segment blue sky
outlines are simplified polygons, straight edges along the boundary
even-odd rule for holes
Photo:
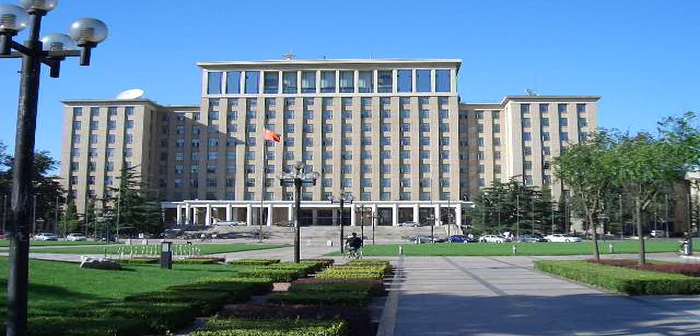
[[[200,73],[194,63],[201,61],[279,59],[281,54],[291,50],[300,59],[336,58],[458,58],[464,61],[459,76],[459,88],[463,102],[498,102],[504,95],[521,95],[526,88],[534,88],[541,94],[601,95],[599,125],[627,130],[652,129],[660,118],[690,110],[700,111],[700,46],[699,1],[642,1],[638,0],[598,1],[439,1],[384,1],[352,0],[343,1],[147,0],[96,1],[92,0],[62,0],[57,9],[45,18],[43,33],[65,32],[73,19],[90,16],[102,19],[110,26],[110,38],[93,52],[93,66],[80,68],[74,58],[64,62],[61,79],[43,78],[39,109],[37,148],[50,150],[59,157],[63,114],[60,99],[111,98],[121,91],[132,88],[144,88],[148,98],[164,104],[196,104],[199,100]],[[20,62],[16,60],[0,60],[0,141],[13,146]]]

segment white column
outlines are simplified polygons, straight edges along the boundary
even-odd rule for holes
[[[373,216],[378,217],[378,206],[375,202],[375,204],[372,204],[372,212]],[[378,219],[372,219],[372,225],[377,226],[378,224]]]
[[[350,217],[351,221],[350,225],[352,226],[356,226],[356,207],[355,203],[351,203],[350,210]]]
[[[392,224],[394,227],[398,226],[398,204],[394,203],[392,206]]]
[[[413,221],[420,224],[419,208],[419,204],[415,204],[413,207]]]
[[[205,225],[207,226],[211,226],[212,224],[212,208],[211,204],[207,204],[206,208],[205,221]]]
[[[294,212],[294,208],[293,204],[289,204],[291,205],[288,205],[288,221],[292,221],[293,220]]]
[[[185,225],[190,225],[192,222],[191,218],[192,220],[191,212],[192,210],[190,206],[186,203],[184,206],[185,214]]]
[[[232,215],[232,205],[230,204],[229,203],[226,207],[226,220],[227,222],[231,222],[233,220]]]
[[[442,224],[441,219],[441,208],[439,204],[437,205],[435,205],[435,220],[436,226],[440,226]]]
[[[182,205],[177,205],[176,212],[176,222],[178,226],[182,225]]]
[[[462,214],[461,216],[462,210],[462,205],[461,203],[457,203],[455,206],[455,223],[459,228],[462,224]]]
[[[268,212],[267,215],[267,227],[272,226],[273,222],[273,208],[272,204],[268,204],[267,207]]]
[[[252,206],[253,205],[250,204],[246,205],[246,220],[247,226],[251,226],[252,224]]]
[[[194,225],[198,225],[199,224],[199,220],[198,211],[197,212],[198,207],[194,207],[192,208],[193,216],[193,223]]]

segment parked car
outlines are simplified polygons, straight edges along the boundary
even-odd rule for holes
[[[447,238],[448,243],[449,242],[456,243],[470,243],[477,242],[477,238],[469,237],[465,235],[452,235]]]
[[[246,226],[247,224],[247,222],[243,221],[218,221],[213,223],[214,226]]]
[[[581,242],[582,238],[567,234],[553,234],[543,237],[549,242]]]
[[[175,238],[180,236],[184,234],[184,231],[181,229],[166,229],[160,234],[159,235],[160,238]]]
[[[516,239],[517,242],[532,243],[543,242],[547,242],[547,240],[541,236],[537,235],[522,235]]]
[[[411,221],[407,221],[409,222],[402,222],[398,224],[398,227],[417,227],[421,225],[417,222]]]
[[[66,240],[69,241],[87,241],[87,237],[84,235],[80,233],[70,233],[66,236]]]
[[[117,240],[115,235],[110,235],[109,238],[109,242],[116,242]],[[107,238],[103,236],[97,238],[97,241],[106,242],[107,240]]]
[[[38,233],[34,236],[34,240],[37,241],[56,241],[59,239],[58,238],[55,234],[51,233]]]
[[[441,238],[436,236],[422,235],[418,235],[409,237],[410,241],[418,244],[423,243],[424,243],[437,242],[435,243],[445,242],[445,240]]]
[[[666,231],[664,230],[651,230],[650,233],[651,237],[659,238],[662,237],[666,237]]]
[[[483,235],[479,238],[479,242],[496,243],[504,243],[506,240],[504,236],[496,235]]]

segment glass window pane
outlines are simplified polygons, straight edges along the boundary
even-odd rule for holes
[[[358,82],[359,90],[360,93],[370,93],[374,92],[373,77],[373,72],[371,71],[360,71],[359,74]]]
[[[392,71],[379,71],[378,74],[378,92],[381,93],[389,93],[393,92],[393,80]]]
[[[324,93],[334,93],[336,92],[335,87],[335,71],[322,71],[321,74],[321,92]]]
[[[316,72],[312,71],[303,71],[302,74],[302,93],[315,93],[316,91]]]
[[[417,92],[430,92],[431,90],[431,71],[429,70],[417,70],[416,73],[416,88]]]
[[[295,71],[293,72],[283,72],[283,93],[290,93],[294,94],[298,93],[297,80],[297,72]]]
[[[279,73],[277,72],[265,72],[264,75],[264,93],[274,94],[278,93],[279,89]]]
[[[439,92],[451,92],[450,70],[436,70],[436,91]]]
[[[208,72],[208,88],[207,93],[210,94],[221,94],[222,84],[222,72]]]
[[[412,70],[398,70],[398,80],[397,78],[398,86],[398,92],[412,92]]]
[[[354,71],[340,71],[340,92],[343,93],[353,93],[354,91]]]
[[[245,71],[245,93],[248,94],[257,94],[259,90],[259,87],[260,73],[256,71],[251,72],[247,71],[246,73]]]
[[[239,94],[240,92],[240,84],[241,72],[237,71],[233,72],[227,72],[227,76],[226,93],[231,94]]]

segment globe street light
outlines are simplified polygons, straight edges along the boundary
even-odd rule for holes
[[[342,190],[337,198],[332,195],[332,194],[327,197],[331,204],[339,203],[339,211],[340,233],[340,240],[339,242],[341,255],[344,251],[344,239],[345,241],[344,232],[344,227],[343,218],[344,206],[345,202],[352,204],[354,200],[354,198],[351,193],[343,191]]]
[[[303,169],[304,163],[297,161],[293,163],[294,171],[286,172],[279,175],[278,177],[280,181],[280,186],[288,186],[293,185],[295,188],[295,206],[294,225],[295,229],[294,242],[294,263],[300,263],[300,228],[299,217],[301,197],[301,186],[308,185],[314,186],[320,174],[316,172],[304,172]]]
[[[34,169],[34,156],[37,110],[42,62],[50,68],[50,78],[59,78],[61,62],[67,58],[81,56],[80,65],[89,65],[90,51],[107,37],[108,29],[104,23],[95,19],[80,19],[70,26],[71,36],[52,34],[40,39],[41,19],[58,5],[58,0],[20,0],[20,6],[10,5],[0,5],[0,58],[22,58],[20,89],[17,119],[11,203],[12,212],[9,233],[10,244],[9,257],[9,274],[7,286],[8,311],[7,326],[7,336],[27,335],[27,322],[29,229],[31,224],[31,213],[33,196],[32,185],[32,173]],[[22,45],[12,39],[25,28],[29,28],[28,38]],[[81,52],[73,49],[75,45],[82,48]],[[73,34],[80,31],[84,33]]]

